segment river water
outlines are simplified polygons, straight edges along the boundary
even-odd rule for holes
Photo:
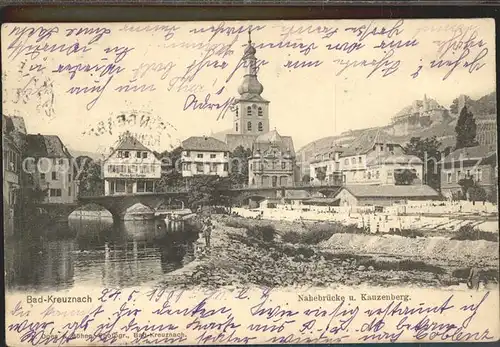
[[[194,242],[198,235],[181,222],[167,224],[163,221],[127,221],[115,226],[111,219],[101,219],[70,219],[68,223],[51,227],[35,233],[27,234],[5,241],[5,277],[7,289],[16,291],[59,290],[82,286],[101,287],[124,287],[140,285],[149,281],[161,279],[161,275],[180,268],[194,259]]]

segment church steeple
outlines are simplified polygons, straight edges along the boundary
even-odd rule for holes
[[[248,42],[247,46],[244,51],[243,59],[245,68],[245,73],[243,81],[241,85],[239,86],[238,91],[242,98],[247,99],[252,97],[256,95],[260,96],[263,91],[263,85],[258,81],[257,74],[257,69],[256,62],[257,60],[255,56],[256,50],[252,44],[251,35],[251,29],[249,29],[248,34]]]
[[[269,132],[269,101],[265,100],[261,95],[263,88],[257,77],[257,59],[255,56],[256,50],[252,43],[250,28],[248,34],[248,43],[245,48],[242,60],[245,70],[242,83],[238,88],[239,97],[234,108],[234,132],[247,135],[259,135]]]

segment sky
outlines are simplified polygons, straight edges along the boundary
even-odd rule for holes
[[[159,151],[170,149],[189,136],[215,133],[232,127],[232,114],[229,110],[222,118],[219,110],[202,109],[194,110],[188,104],[195,98],[201,102],[210,94],[210,102],[221,104],[239,96],[237,91],[245,69],[236,69],[248,39],[247,28],[253,26],[252,39],[257,50],[257,58],[268,62],[260,67],[258,77],[264,88],[263,97],[270,101],[270,123],[280,134],[292,136],[297,149],[316,139],[337,134],[347,130],[386,125],[399,110],[426,95],[447,108],[460,93],[478,98],[495,90],[495,55],[494,20],[470,19],[453,20],[316,21],[216,22],[60,24],[9,24],[2,26],[2,50],[3,114],[24,116],[28,132],[59,136],[68,148],[81,151],[106,152],[117,140],[120,133],[127,130],[137,135],[147,146]],[[149,117],[149,126],[116,121],[118,116],[135,114],[137,119]],[[127,91],[127,85],[143,86],[143,91]],[[293,63],[309,62],[314,66],[294,68]],[[186,79],[184,91],[178,89],[183,75]],[[232,79],[225,82],[235,69]],[[206,48],[189,47],[197,44]]]

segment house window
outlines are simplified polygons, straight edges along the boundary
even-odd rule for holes
[[[213,172],[217,172],[217,163],[212,163],[210,166],[210,171]]]
[[[262,107],[258,107],[258,116],[263,116],[263,111]]]
[[[282,169],[286,169],[286,162],[282,162],[281,165],[281,167]]]
[[[71,196],[71,187],[68,187],[68,196]]]
[[[263,131],[263,126],[262,122],[259,122],[258,125],[258,131]]]
[[[214,159],[215,157],[216,159],[216,154],[210,154],[210,158]]]
[[[362,157],[358,157],[358,163],[361,164],[362,162]]]
[[[226,152],[224,152],[224,158],[227,158],[228,153]]]
[[[247,124],[247,130],[250,131],[252,130],[252,123],[249,121]]]
[[[379,171],[376,171],[376,179],[379,179],[380,173],[379,175]]]
[[[237,124],[236,122],[235,127],[236,132],[238,132],[238,122]]]
[[[154,182],[152,181],[146,181],[146,192],[153,192],[154,190]]]
[[[141,158],[141,152],[137,151],[136,154],[136,158]]]
[[[57,172],[52,172],[51,175],[52,180],[57,180]]]
[[[235,115],[237,119],[239,115],[239,110],[237,106],[235,109]]]
[[[251,116],[252,114],[252,110],[250,106],[248,106],[247,109],[247,116]]]
[[[346,158],[344,162],[345,165],[348,165],[349,164],[349,160]]]
[[[482,171],[481,169],[477,169],[476,176],[476,180],[477,182],[481,182],[482,178]]]
[[[40,176],[41,180],[45,180],[45,173],[41,173]]]
[[[117,154],[117,158],[122,158],[123,156],[123,155],[122,151],[118,151]]]
[[[461,176],[461,172],[459,169],[457,172],[457,182],[460,180]]]
[[[62,190],[60,189],[50,189],[49,194],[50,197],[61,197],[62,195]]]
[[[356,164],[356,158],[351,158],[351,162],[352,164]]]
[[[203,153],[199,153],[198,155],[197,153],[197,158],[203,158]]]
[[[141,181],[137,181],[137,192],[145,192],[145,181],[143,181],[139,180]]]
[[[369,180],[370,178],[371,180],[371,172],[368,172],[367,176]]]
[[[148,157],[148,152],[142,152],[142,158],[145,159]]]
[[[467,170],[467,176],[465,177],[470,178],[471,177],[470,170]]]
[[[114,191],[119,192],[125,192],[125,181],[123,180],[117,180],[116,183],[116,188],[115,186],[116,190]]]
[[[203,164],[201,163],[197,164],[196,165],[198,174],[199,173],[203,173],[204,169],[203,171]]]
[[[223,169],[224,171],[228,171],[228,163],[224,163]]]
[[[129,158],[130,154],[129,151],[125,151],[124,153],[124,157],[126,158]]]
[[[68,175],[68,181],[71,182],[72,178],[72,176],[70,172]]]
[[[452,183],[452,173],[447,173],[447,183]]]

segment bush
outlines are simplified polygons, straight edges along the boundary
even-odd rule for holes
[[[226,226],[234,228],[247,228],[248,224],[249,223],[246,223],[244,219],[238,219],[230,218],[224,222]]]
[[[414,238],[419,237],[423,237],[424,235],[422,232],[414,229],[403,229],[401,230],[390,230],[388,233],[388,234],[393,235],[397,235],[405,237]]]
[[[334,234],[339,233],[363,233],[362,229],[357,227],[357,225],[353,224],[347,226],[337,223],[316,223],[316,224],[309,226],[305,232],[287,231],[282,234],[282,240],[289,243],[296,244],[304,244],[313,245],[321,243],[323,241],[330,239]]]
[[[247,236],[254,239],[261,240],[265,242],[269,242],[273,241],[276,234],[276,232],[273,226],[269,225],[265,225],[261,226],[260,225],[257,225],[253,226],[248,226],[246,232]]]
[[[461,227],[451,239],[452,240],[469,240],[473,241],[478,240],[484,240],[489,241],[498,242],[499,240],[498,234],[490,232],[487,232],[476,229],[470,225],[466,225]]]
[[[282,234],[282,241],[285,242],[294,244],[301,243],[301,235],[299,232],[293,231],[289,230],[291,231],[287,231]]]

